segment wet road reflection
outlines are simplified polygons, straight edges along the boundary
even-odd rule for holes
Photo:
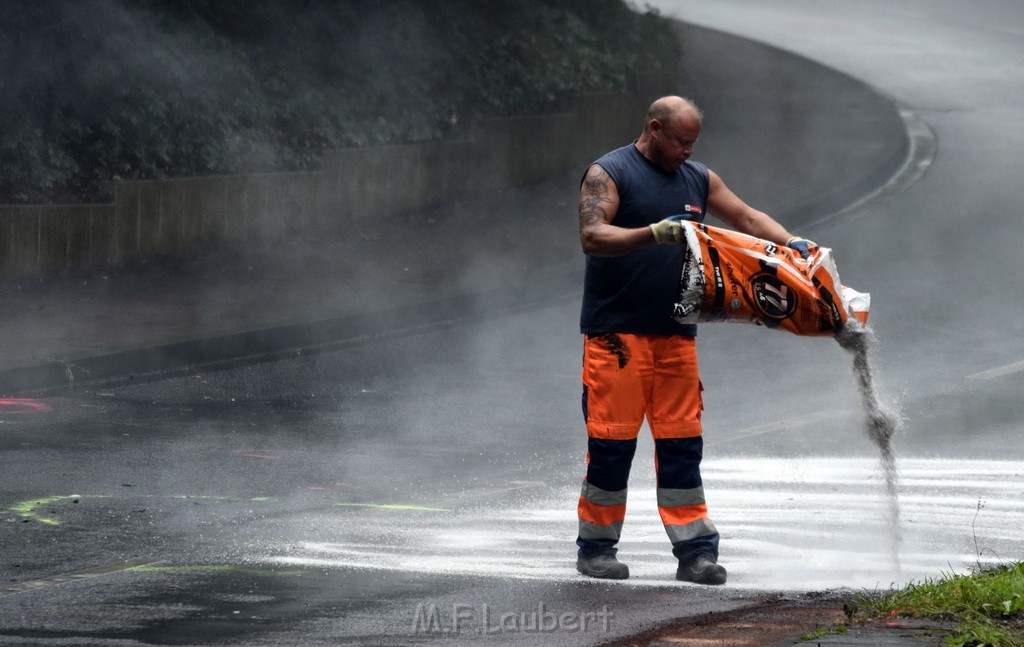
[[[802,457],[791,459],[735,458],[706,462],[705,477],[713,517],[723,535],[722,562],[730,567],[730,584],[758,589],[868,588],[883,587],[995,561],[1024,551],[1024,540],[1014,528],[1024,512],[1024,461],[956,461],[921,458],[900,461],[902,522],[898,534],[886,514],[887,506],[878,462],[868,458]],[[262,559],[281,565],[390,570],[448,575],[470,575],[549,580],[578,580],[567,539],[576,525],[572,490],[551,490],[538,483],[521,483],[520,496],[528,505],[486,507],[451,502],[448,510],[398,515],[379,509],[316,521],[333,527],[338,540],[301,542],[285,552],[271,547]],[[632,576],[627,585],[642,587],[681,586],[672,577],[675,569],[657,513],[653,482],[639,477],[630,492],[630,507],[619,557],[630,564]]]

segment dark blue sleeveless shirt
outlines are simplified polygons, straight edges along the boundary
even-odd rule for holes
[[[681,325],[671,318],[677,296],[685,246],[654,245],[617,257],[587,256],[580,331],[587,334],[610,332],[658,335],[696,335],[696,325]],[[611,224],[626,228],[640,228],[654,223],[677,214],[699,222],[704,220],[709,187],[709,173],[704,165],[688,160],[673,174],[662,170],[645,157],[634,145],[630,144],[607,154],[596,161],[611,177],[617,187],[620,203]]]

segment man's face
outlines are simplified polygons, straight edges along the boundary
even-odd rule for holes
[[[690,157],[694,145],[699,137],[701,124],[699,118],[692,114],[680,114],[664,122],[657,122],[660,127],[652,127],[654,147],[654,153],[653,157],[656,164],[664,170],[674,172]]]

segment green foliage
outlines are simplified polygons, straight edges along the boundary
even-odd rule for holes
[[[951,620],[959,623],[957,630],[947,637],[947,643],[959,647],[1024,647],[1024,563],[985,570],[969,575],[945,575],[937,580],[931,580],[880,596],[866,596],[860,603],[862,609],[871,617],[899,616]]]
[[[680,51],[669,24],[651,11],[635,13],[621,0],[450,0],[439,4],[416,0],[267,0],[256,3],[240,0],[87,0],[59,3],[10,0],[0,27],[0,202],[98,200],[108,180],[315,168],[324,149],[437,139],[481,116],[529,114],[555,109],[565,97],[579,93],[624,90],[634,75],[673,68]]]
[[[805,632],[798,639],[799,642],[810,642],[820,638],[826,635],[845,635],[848,631],[848,627],[844,624],[837,625],[826,627],[819,627],[812,631]]]

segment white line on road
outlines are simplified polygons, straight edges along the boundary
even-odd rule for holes
[[[761,425],[741,429],[725,436],[711,440],[705,439],[705,445],[709,446],[748,438],[789,429],[795,427],[820,421],[826,419],[833,419],[850,414],[845,410],[834,410],[832,411],[823,411],[785,419]]]
[[[36,589],[56,584],[90,578],[111,573],[154,564],[163,561],[147,558],[138,558],[129,561],[116,563],[67,574],[57,575],[35,580],[23,582],[6,587],[0,588],[0,596],[8,595]]]
[[[967,375],[965,379],[987,380],[1005,376],[1015,373],[1024,371],[1024,359],[1010,364]]]

